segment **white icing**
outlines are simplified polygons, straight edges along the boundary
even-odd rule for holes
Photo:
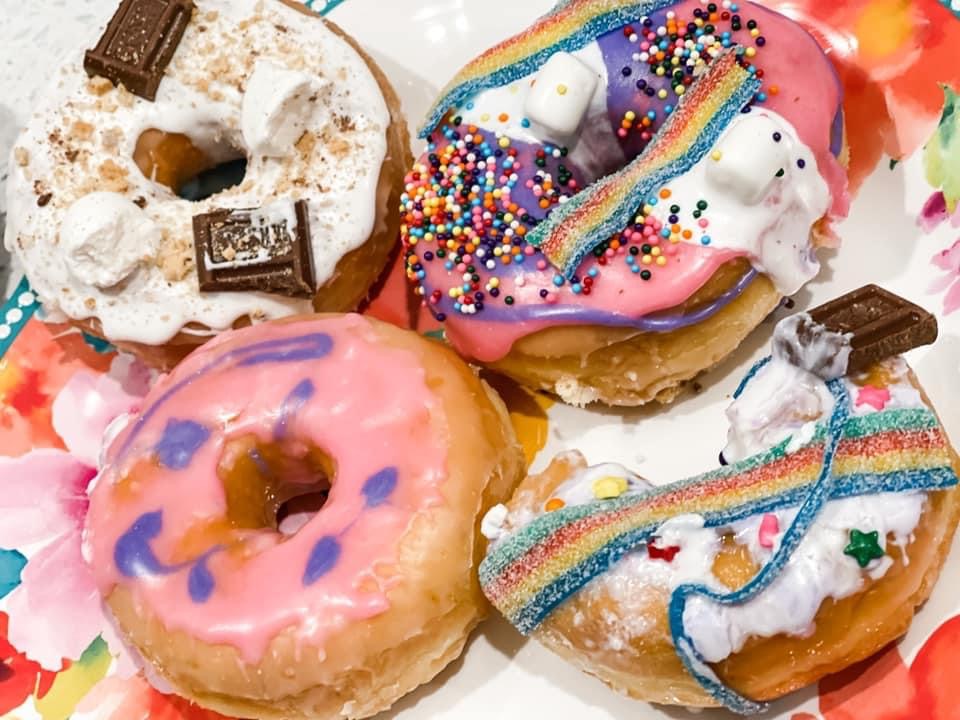
[[[303,134],[311,123],[318,124],[318,114],[326,115],[327,109],[320,101],[320,93],[330,88],[330,81],[299,71],[286,69],[268,60],[258,60],[255,65],[253,72],[248,80],[242,103],[241,126],[246,145],[250,152],[268,157],[286,157],[295,153],[294,144]]]
[[[777,173],[789,163],[789,155],[784,142],[770,142],[773,134],[780,131],[780,126],[768,115],[752,112],[731,126],[715,147],[719,154],[718,158],[706,165],[706,178],[714,192],[729,193],[745,205],[757,205],[769,194],[777,180]]]
[[[569,56],[591,71],[598,80],[599,91],[593,93],[580,124],[580,134],[564,139],[569,151],[570,162],[578,167],[592,180],[623,166],[625,158],[617,139],[610,129],[605,88],[608,84],[608,75],[601,48],[597,42],[593,42]],[[493,130],[498,133],[524,142],[538,144],[558,142],[557,138],[551,138],[526,115],[526,105],[537,78],[537,74],[531,74],[510,84],[484,91],[459,111],[465,122]],[[506,116],[506,121],[500,121],[501,116]],[[529,127],[523,123],[527,119]]]
[[[192,217],[218,207],[253,208],[284,198],[308,201],[315,280],[320,287],[330,280],[341,257],[365,243],[375,224],[379,173],[385,157],[389,113],[378,84],[362,57],[323,23],[281,3],[258,0],[197,0],[194,15],[162,80],[154,103],[113,88],[96,95],[82,66],[83,50],[97,42],[114,6],[103,6],[101,27],[72,52],[14,148],[26,151],[27,165],[11,162],[7,191],[8,209],[5,243],[23,264],[33,287],[51,317],[99,318],[109,340],[163,344],[181,330],[206,334],[227,329],[243,316],[262,321],[313,310],[310,300],[252,292],[200,293],[193,263]],[[113,189],[131,201],[143,197],[145,214],[164,232],[158,256],[133,274],[121,290],[99,288],[82,268],[76,276],[73,259],[58,238],[70,205],[91,191]],[[241,126],[244,95],[258,62],[310,77],[323,90],[316,103],[324,106],[298,119],[317,141],[282,160],[258,153],[247,145]],[[247,154],[246,181],[205,200],[190,203],[142,175],[132,158],[139,135],[150,128],[187,135],[216,162]],[[164,274],[164,259],[171,254],[186,261],[181,272]],[[52,192],[51,200],[41,208],[36,202],[39,192]],[[264,102],[290,105],[281,91]]]
[[[772,347],[774,359],[790,362],[827,380],[843,377],[847,372],[849,357],[852,350],[852,333],[841,333],[835,332],[816,322],[806,313],[797,313],[779,322],[775,329]]]
[[[905,547],[920,520],[926,501],[926,493],[912,492],[859,497],[828,503],[815,523],[772,585],[750,602],[724,607],[696,595],[688,601],[684,614],[684,626],[701,654],[708,662],[717,662],[740,650],[751,636],[771,637],[781,634],[805,637],[813,631],[815,615],[826,598],[843,599],[859,591],[864,585],[864,574],[859,565],[843,552],[849,541],[850,528],[878,532],[881,546],[886,547],[887,534],[892,535],[895,544]],[[888,570],[892,560],[887,556],[868,567],[867,574],[877,579]],[[751,542],[750,549],[758,563],[769,559],[770,551],[757,552],[759,546]],[[787,528],[793,517],[785,515],[780,528]],[[751,526],[748,537],[757,537]],[[683,548],[674,561],[685,553]]]
[[[828,502],[772,585],[752,600],[735,606],[721,606],[699,597],[691,597],[685,609],[683,625],[706,662],[717,662],[742,649],[749,637],[806,636],[813,632],[816,613],[827,598],[841,600],[860,591],[867,579],[879,580],[893,565],[889,556],[873,561],[864,569],[844,552],[852,529],[878,532],[881,548],[891,544],[900,547],[904,563],[910,563],[906,551],[924,510],[927,496],[925,492],[906,492],[857,497]],[[775,512],[778,530],[772,537],[772,548],[761,545],[760,530],[765,515],[755,515],[725,528],[705,528],[701,515],[683,515],[671,519],[658,528],[656,546],[680,548],[670,562],[649,556],[645,547],[630,553],[580,591],[586,593],[604,592],[618,604],[616,622],[606,624],[614,645],[626,643],[653,629],[649,615],[651,593],[665,596],[682,584],[695,582],[721,592],[730,592],[713,573],[714,562],[728,533],[747,550],[758,566],[768,563],[797,514],[796,508]],[[832,411],[834,402],[824,380],[780,357],[765,365],[728,412],[732,423],[730,443],[723,453],[731,462],[767,449],[790,437],[789,447],[798,448],[809,438],[819,419]],[[606,464],[577,471],[553,492],[569,506],[594,502],[592,487],[598,477],[617,476],[631,479],[628,493],[644,491],[646,484],[618,465]],[[891,376],[889,409],[924,407],[923,399],[907,378],[908,367],[901,357],[885,361],[885,370]],[[497,526],[507,534],[518,531],[542,513],[498,511]],[[861,387],[850,378],[843,378],[856,414],[875,412],[869,405],[854,406]]]
[[[698,201],[706,198],[710,204],[704,214],[709,224],[693,235],[696,243],[708,238],[712,247],[743,251],[757,270],[769,276],[781,295],[792,295],[817,274],[820,267],[809,241],[811,228],[830,208],[829,188],[818,171],[814,153],[800,140],[790,121],[769,110],[754,108],[749,114],[737,116],[727,128],[713,150],[687,173],[671,181],[667,186],[672,194],[669,202],[661,202],[653,208],[653,213],[661,222],[668,223],[669,205],[676,204],[684,208],[695,207]],[[754,137],[761,126],[771,132],[761,134],[745,148],[743,137]],[[780,132],[781,139],[776,143],[772,132]],[[775,176],[782,167],[783,176]]]
[[[508,515],[508,510],[506,506],[501,503],[490,508],[484,516],[481,522],[481,532],[483,536],[492,541],[497,541],[504,537],[507,533],[505,525]]]
[[[557,52],[549,58],[540,69],[524,103],[525,114],[543,136],[560,143],[567,144],[580,127],[588,111],[599,83],[599,74],[572,54],[564,52]]]
[[[161,230],[146,213],[121,194],[107,192],[94,192],[75,201],[65,213],[59,240],[66,257],[68,270],[80,282],[100,288],[110,288],[129,277],[140,266],[152,258],[161,241]]]

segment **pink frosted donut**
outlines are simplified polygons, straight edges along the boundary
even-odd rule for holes
[[[507,495],[522,471],[521,455],[500,402],[453,353],[431,341],[369,319],[348,315],[298,319],[226,333],[196,352],[154,388],[141,411],[110,443],[102,472],[91,497],[85,548],[99,588],[127,637],[181,694],[207,707],[242,717],[365,717],[383,709],[418,684],[429,680],[460,652],[467,634],[486,609],[473,570],[483,550],[477,518]]]

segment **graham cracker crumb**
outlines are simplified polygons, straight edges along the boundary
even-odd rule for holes
[[[113,87],[112,82],[107,78],[100,76],[96,76],[88,80],[87,87],[88,91],[95,96],[101,96],[110,91]]]
[[[121,84],[117,89],[117,100],[120,106],[128,108],[133,106],[134,100],[134,95]]]
[[[107,129],[102,132],[102,146],[109,151],[117,148],[123,136],[122,131],[117,127]]]
[[[210,10],[205,13],[204,18],[207,22],[212,22],[216,20],[219,16],[219,11],[215,10]]]
[[[25,167],[29,164],[30,156],[28,150],[22,147],[16,147],[13,154],[16,164],[21,167]]]
[[[94,310],[97,304],[95,298],[87,297],[84,301],[85,307],[90,310]]]
[[[129,185],[127,179],[128,171],[109,158],[101,164],[98,169],[100,177],[104,184],[104,189],[109,191],[122,193],[128,189]]]
[[[234,260],[236,256],[236,252],[234,248],[227,246],[221,253],[224,258],[228,261]]]
[[[176,282],[185,279],[193,265],[192,246],[180,240],[171,238],[167,230],[162,231],[163,238],[156,262],[164,278],[169,282]]]
[[[312,154],[317,142],[316,136],[311,131],[306,131],[299,139],[296,143],[295,146],[299,153],[304,156],[307,157]]]
[[[69,134],[71,138],[82,141],[86,141],[91,138],[94,130],[94,126],[87,122],[78,120],[74,122],[69,131]]]
[[[335,157],[341,159],[347,156],[351,148],[351,144],[347,141],[339,137],[334,137],[327,145],[329,152]]]

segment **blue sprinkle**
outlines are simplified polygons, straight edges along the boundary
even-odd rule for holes
[[[525,128],[527,128],[531,127],[531,121],[527,118],[523,118],[521,121],[521,126]]]
[[[576,294],[580,294],[582,290],[582,286],[578,283],[574,283],[571,287],[572,291]]]
[[[635,274],[639,273],[641,269],[638,265],[635,264],[631,266],[631,272]]]
[[[327,536],[320,539],[315,545],[308,559],[302,581],[304,586],[309,586],[326,574],[336,566],[341,553],[341,546],[337,539],[331,536]]]
[[[204,556],[197,560],[196,564],[192,567],[188,576],[188,591],[193,602],[199,604],[205,603],[209,598],[213,591],[215,586],[215,582],[209,570],[206,565],[207,556]]]
[[[563,276],[558,274],[553,277],[553,284],[558,287],[562,286],[565,281]]]
[[[668,228],[664,228],[660,231],[660,235],[664,238],[669,238],[671,235],[671,230]]]
[[[674,108],[672,105],[669,104],[664,107],[664,110],[665,114],[669,114],[673,112]]]
[[[701,239],[701,243],[704,245],[708,245],[710,244],[712,240],[710,236],[706,235],[704,235]]]
[[[471,110],[474,109],[475,105],[476,104],[472,101],[468,101],[465,106],[467,110]]]
[[[161,465],[172,470],[182,470],[188,467],[194,455],[205,443],[210,435],[210,431],[204,426],[192,421],[183,421],[175,419],[170,419],[167,424],[160,440],[155,448]]]
[[[395,489],[398,477],[398,472],[396,467],[388,467],[381,470],[369,478],[365,483],[362,489],[362,492],[366,499],[366,503],[368,507],[376,507],[387,501]]]
[[[595,277],[597,276],[599,271],[595,266],[588,271],[588,275],[591,277]]]
[[[16,550],[6,550],[0,549],[0,598],[3,598],[19,585],[21,581],[21,573],[27,562],[26,557]]]
[[[759,102],[764,102],[767,100],[767,96],[765,93],[761,92],[757,94],[756,99]]]

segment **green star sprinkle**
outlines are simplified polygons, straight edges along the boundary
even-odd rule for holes
[[[850,532],[850,542],[844,550],[844,554],[855,558],[861,568],[866,568],[872,560],[881,558],[885,555],[885,551],[879,546],[879,535],[878,531],[874,531],[866,533],[853,528]]]

